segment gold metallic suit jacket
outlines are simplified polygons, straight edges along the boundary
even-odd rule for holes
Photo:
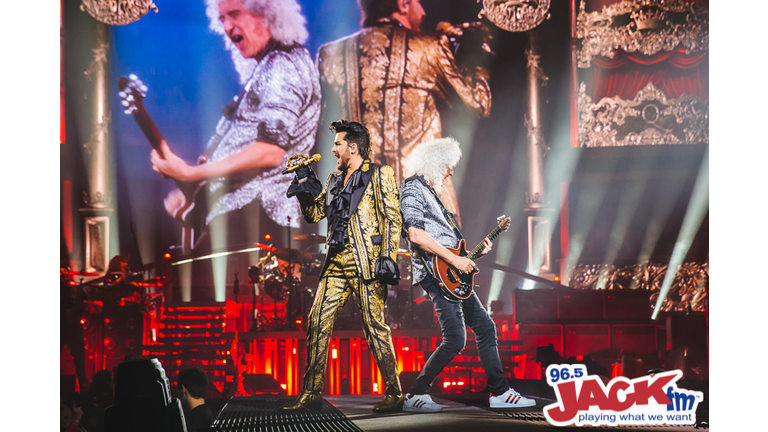
[[[378,24],[320,47],[317,60],[320,76],[322,96],[326,111],[341,114],[333,117],[362,122],[371,132],[372,161],[394,166],[398,185],[411,174],[404,171],[404,164],[413,148],[419,143],[442,136],[440,116],[436,104],[436,96],[446,100],[451,87],[468,107],[482,116],[489,116],[491,101],[490,87],[483,75],[473,73],[464,76],[457,67],[446,36],[432,36],[414,32],[390,20],[381,20]]]
[[[357,196],[353,193],[351,205],[354,210],[351,214],[348,226],[350,241],[355,251],[355,261],[363,281],[370,281],[374,279],[375,264],[380,257],[388,257],[395,263],[401,235],[402,219],[399,202],[399,194],[392,167],[375,164],[366,159],[361,167],[362,175],[370,178],[367,187]],[[308,200],[299,196],[302,212],[306,221],[310,223],[316,223],[326,217],[326,211],[334,197],[330,193],[337,181],[344,181],[342,173],[337,171],[331,174],[328,178],[322,192],[313,200]],[[330,223],[327,238],[331,238]],[[327,259],[324,268],[329,263]]]

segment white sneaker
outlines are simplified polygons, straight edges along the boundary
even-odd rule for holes
[[[415,395],[407,394],[405,400],[403,407],[404,411],[419,412],[438,412],[442,410],[443,406],[434,402],[429,394]]]
[[[502,394],[497,396],[492,394],[489,399],[490,408],[518,408],[534,406],[536,402],[521,395],[511,388]]]

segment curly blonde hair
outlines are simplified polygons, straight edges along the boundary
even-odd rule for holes
[[[411,175],[420,175],[437,190],[441,190],[445,172],[449,168],[454,168],[457,164],[461,157],[462,153],[459,142],[455,139],[450,137],[431,140],[418,144],[411,153],[409,159],[406,164],[406,168]]]
[[[255,15],[264,17],[272,35],[273,39],[285,45],[299,44],[303,45],[309,36],[306,26],[306,19],[301,12],[301,7],[296,0],[240,0],[247,10]],[[215,32],[224,36],[225,46],[230,51],[236,69],[240,76],[241,83],[245,83],[250,77],[256,65],[256,60],[243,58],[239,51],[226,35],[222,24],[219,20],[219,3],[223,0],[205,0],[206,6],[206,14],[210,22],[209,28]]]

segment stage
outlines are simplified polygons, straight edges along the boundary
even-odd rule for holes
[[[176,405],[189,391],[178,378],[188,369],[200,369],[208,380],[200,390],[228,430],[519,430],[557,429],[545,418],[542,409],[557,400],[548,367],[579,368],[604,384],[644,380],[655,370],[681,373],[664,391],[698,398],[695,423],[708,422],[710,366],[710,280],[709,215],[710,153],[709,0],[444,1],[275,0],[263,2],[164,0],[160,10],[128,17],[121,8],[87,8],[107,1],[61,0],[60,5],[59,191],[60,277],[60,400],[65,414],[89,403],[81,427],[117,400],[117,367],[132,361],[155,362],[162,371],[168,403]],[[438,239],[441,247],[478,245],[469,256],[475,269],[456,292],[473,292],[495,325],[470,324],[453,360],[432,382],[432,396],[446,407],[442,413],[377,415],[371,411],[396,370],[405,393],[450,332],[433,306],[423,270],[429,267],[417,222],[428,235],[430,207],[452,238]],[[314,332],[342,242],[354,246],[357,272],[345,280],[381,281],[375,296],[355,294],[322,322],[329,334],[322,415],[282,413],[278,408],[299,395],[313,360]],[[340,207],[331,183],[325,183],[325,198],[294,195],[293,186],[305,182],[293,172],[304,160],[321,183],[337,172],[370,172],[371,163],[393,170],[357,183],[354,198]],[[488,408],[486,342],[495,333],[504,378],[537,406],[512,412]],[[384,379],[373,357],[384,337],[368,339],[362,324],[371,312],[393,348]],[[745,318],[744,305],[760,303],[731,278],[745,270],[742,262],[717,287],[739,302],[732,310]],[[434,206],[409,204],[409,178],[420,176],[437,198]],[[450,151],[412,152],[435,137],[455,140],[456,160],[442,160]],[[729,371],[741,371],[745,343],[727,351]],[[361,123],[361,138],[329,126],[339,118]],[[392,260],[399,276],[388,278],[363,263]],[[240,35],[235,16],[259,21],[276,16]],[[638,425],[614,430],[687,430],[695,428]],[[757,326],[727,332],[727,340],[756,331]],[[245,427],[237,416],[257,413],[255,423]],[[434,162],[435,176],[416,166],[419,161]],[[317,201],[316,219],[305,206],[311,197]],[[725,253],[750,259],[737,248]],[[256,47],[242,41],[270,41]]]
[[[555,427],[547,422],[542,411],[543,407],[555,402],[552,394],[539,397],[529,392],[521,391],[524,395],[536,399],[536,406],[512,410],[492,410],[488,407],[487,394],[481,392],[460,394],[441,394],[433,396],[434,401],[444,406],[443,411],[438,413],[424,413],[404,412],[386,415],[372,413],[372,406],[382,398],[378,395],[349,395],[327,396],[320,411],[284,414],[277,410],[280,405],[291,401],[293,397],[266,395],[217,401],[216,406],[223,406],[213,427],[222,432],[254,430],[267,431],[287,430],[296,431],[415,431],[439,431],[443,432],[472,430],[485,432],[510,431],[526,432],[581,429],[588,426]],[[641,426],[609,427],[615,431],[691,431],[708,429],[708,404],[701,404],[697,411],[697,424],[689,426]],[[517,382],[521,389],[536,391],[536,382]],[[247,425],[245,412],[256,412],[260,414],[249,419],[253,422]]]

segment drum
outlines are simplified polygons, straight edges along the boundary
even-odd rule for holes
[[[261,279],[264,289],[270,297],[271,297],[277,302],[281,302],[285,301],[289,292],[288,286],[286,283],[286,278],[281,268],[278,258],[274,256],[270,256],[263,264],[263,271]]]

